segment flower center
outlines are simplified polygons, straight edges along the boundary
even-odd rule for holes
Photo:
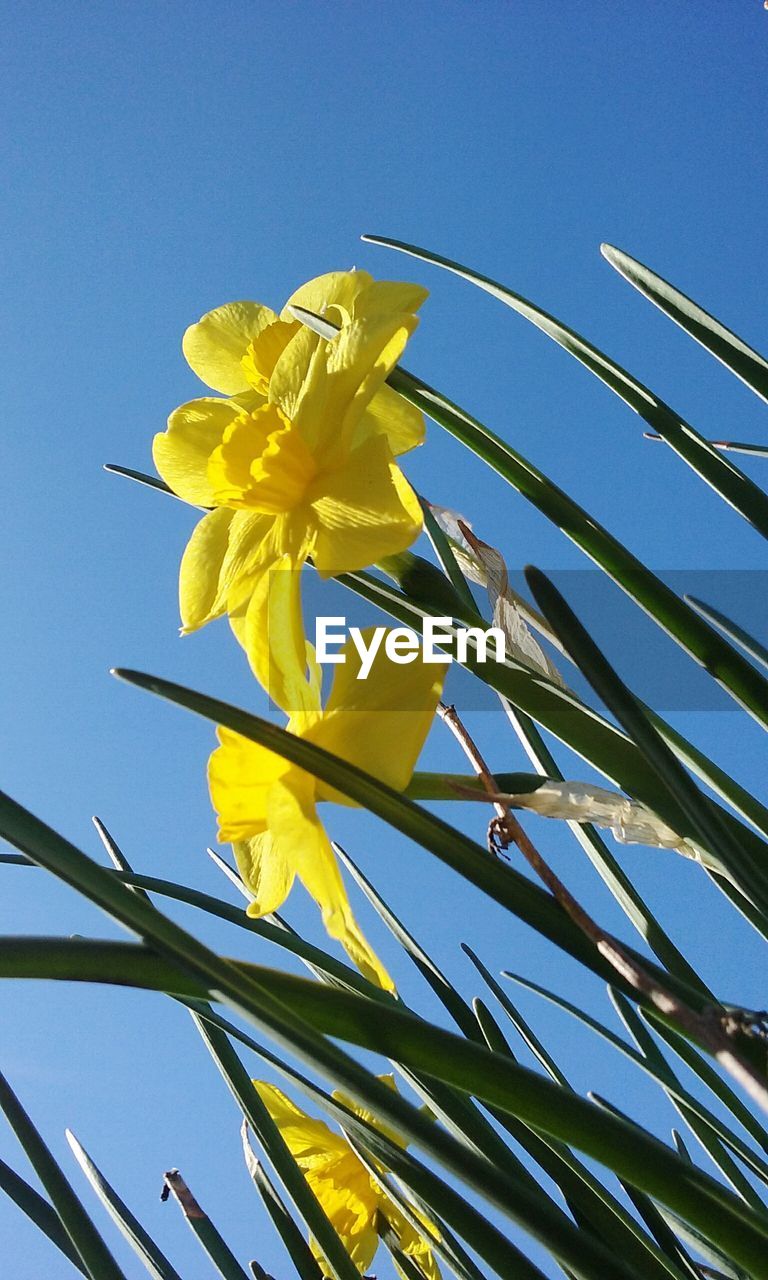
[[[242,414],[226,429],[221,443],[210,456],[208,463],[208,475],[217,505],[248,509],[275,515],[291,511],[300,504],[317,471],[315,461],[299,431],[276,406],[267,404],[249,414]]]

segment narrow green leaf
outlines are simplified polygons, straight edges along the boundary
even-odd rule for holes
[[[495,281],[448,259],[402,242],[367,236],[366,240],[401,251],[444,268],[473,284],[510,307],[571,354],[661,435],[687,464],[764,536],[768,536],[768,496],[662,400],[614,361],[574,331],[534,304]]]
[[[470,947],[462,942],[462,950],[468,957],[498,1002],[533,1055],[555,1083],[564,1088],[571,1088],[566,1077],[529,1025],[487,968]]]
[[[768,402],[768,361],[714,317],[663,278],[623,251],[608,244],[603,244],[600,249],[604,257],[621,275],[731,371],[763,400]]]
[[[202,1209],[177,1169],[167,1171],[164,1177],[166,1192],[170,1192],[179,1206],[185,1219],[196,1238],[223,1280],[251,1280],[208,1215]]]
[[[428,501],[419,496],[424,520],[424,526],[436,555],[447,577],[470,613],[476,611],[476,604],[466,580],[458,565],[447,537],[435,517]]]
[[[732,1151],[764,1182],[768,1184],[768,1163],[754,1152],[714,1113],[684,1087],[666,1062],[655,1055],[647,1057],[593,1017],[565,999],[531,980],[506,971],[502,976],[537,994],[571,1015],[617,1050],[668,1092],[671,1099],[688,1113],[696,1117]],[[768,1136],[758,1121],[730,1088],[688,1042],[657,1020],[650,1018],[643,1012],[643,1016],[699,1077],[701,1081],[725,1104],[764,1150],[768,1150]]]
[[[598,696],[614,715],[657,774],[661,786],[667,790],[684,812],[699,844],[714,854],[731,876],[763,910],[768,909],[768,881],[764,869],[755,863],[734,838],[729,827],[721,819],[719,811],[699,789],[684,769],[648,719],[635,698],[620,679],[558,590],[544,574],[532,567],[527,567],[526,578],[534,597]]]
[[[181,1280],[179,1274],[126,1205],[95,1164],[72,1132],[67,1129],[66,1136],[74,1155],[95,1193],[126,1240],[141,1260],[147,1272],[156,1280]]]
[[[49,1203],[4,1161],[0,1159],[0,1188],[30,1220],[64,1255],[82,1275],[87,1275],[85,1268],[62,1224],[60,1217]]]
[[[82,1261],[84,1272],[94,1280],[126,1280],[123,1273],[107,1248],[52,1154],[4,1076],[0,1072],[0,1106],[25,1153],[47,1193],[65,1231],[76,1253]]]
[[[404,950],[465,1036],[477,1038],[475,1022],[470,1008],[436,964],[405,927],[347,852],[336,842],[332,842],[334,850],[380,918]]]
[[[247,1123],[244,1119],[241,1130],[244,1156],[248,1171],[261,1197],[267,1211],[301,1280],[322,1280],[322,1272],[310,1248],[250,1145]]]
[[[679,1099],[679,1084],[673,1072],[648,1031],[628,1002],[611,987],[609,994],[619,1016],[643,1056],[653,1067],[656,1078],[661,1081],[668,1097],[723,1177],[745,1201],[758,1212],[766,1213],[765,1205],[741,1171],[724,1149],[717,1136],[713,1126],[701,1120],[697,1110],[692,1109]]]
[[[716,626],[731,640],[765,668],[768,668],[768,648],[752,636],[742,627],[730,619],[719,610],[691,596],[685,596],[686,602],[709,622]]]
[[[511,867],[491,858],[483,848],[456,830],[359,769],[311,743],[268,722],[232,706],[164,680],[136,672],[115,672],[123,679],[178,704],[263,745],[336,788],[422,845],[513,913],[608,980],[615,980],[615,972],[549,894]],[[697,1007],[702,1003],[702,996],[670,975],[664,975],[667,986],[686,993],[684,998]],[[654,969],[650,962],[643,961],[646,969]]]
[[[559,1188],[576,1221],[594,1233],[619,1256],[624,1257],[647,1279],[665,1280],[670,1275],[678,1278],[677,1266],[658,1249],[616,1199],[573,1153],[565,1143],[541,1135],[525,1124],[494,1107],[488,1107],[496,1120],[522,1147]],[[482,1000],[476,999],[472,1004],[488,1048],[515,1060],[495,1019]]]
[[[676,803],[672,804],[667,790],[660,785],[657,775],[624,732],[572,694],[512,663],[478,663],[470,644],[464,666],[511,703],[530,716],[619,787],[663,817],[670,827],[684,836],[693,835],[685,814]],[[649,712],[649,717],[681,760],[755,824],[768,830],[768,812],[682,737]],[[432,600],[417,604],[367,573],[340,576],[339,581],[401,621],[420,630],[425,617],[436,616]],[[762,862],[768,861],[768,845],[746,826],[724,813],[723,818],[745,849]]]
[[[768,1232],[759,1216],[699,1169],[684,1165],[674,1153],[633,1124],[600,1112],[591,1103],[561,1089],[532,1071],[391,1005],[378,1004],[347,991],[279,972],[242,964],[232,965],[239,999],[222,983],[227,1000],[259,1028],[272,1017],[249,993],[268,989],[281,1008],[313,1032],[306,1038],[297,1030],[282,1040],[357,1100],[507,1213],[510,1207],[496,1177],[486,1176],[485,1167],[406,1102],[339,1052],[326,1049],[325,1034],[384,1054],[504,1110],[554,1138],[572,1144],[686,1218],[762,1280],[768,1280]],[[33,976],[75,980],[114,981],[183,993],[184,976],[153,952],[125,943],[86,943],[77,939],[10,939],[0,939],[0,976]],[[209,990],[197,986],[197,999],[209,997]],[[230,965],[218,958],[222,974]],[[187,993],[197,985],[187,981]]]

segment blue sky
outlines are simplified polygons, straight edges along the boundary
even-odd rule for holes
[[[401,4],[242,3],[58,5],[43,0],[31,7],[6,6],[0,84],[3,190],[0,396],[4,425],[2,527],[2,786],[98,858],[90,814],[100,813],[137,868],[230,896],[203,851],[216,834],[203,778],[211,727],[109,679],[111,665],[138,666],[263,711],[265,704],[223,623],[183,642],[177,637],[176,569],[195,514],[101,471],[104,461],[150,470],[150,440],[175,405],[201,391],[179,352],[182,330],[209,308],[245,296],[278,305],[306,277],[349,265],[424,282],[432,292],[406,363],[504,435],[657,569],[763,569],[760,540],[666,449],[643,442],[640,421],[564,354],[514,316],[461,282],[358,240],[363,231],[401,237],[470,263],[536,300],[622,361],[707,433],[765,440],[764,407],[623,283],[597,253],[604,239],[649,262],[760,348],[765,327],[766,178],[764,156],[768,17],[757,0],[705,7],[693,0]],[[7,983],[0,989],[0,1063],[68,1169],[63,1127],[70,1125],[189,1276],[208,1274],[176,1211],[157,1202],[163,1169],[177,1164],[235,1249],[280,1276],[286,1267],[241,1164],[237,1115],[183,1012],[143,994]],[[490,968],[522,967],[545,983],[576,993],[582,973],[416,848],[357,813],[333,813],[333,829],[468,996],[477,990],[457,942],[475,937]],[[577,549],[436,427],[406,472],[433,501],[458,508],[519,567],[530,560],[549,570],[583,568]],[[760,1003],[756,950],[693,867],[663,853],[625,849],[620,856],[678,940],[727,993]],[[569,1058],[575,1086],[598,1089],[666,1134],[674,1118],[619,1061],[599,1057],[572,1025],[528,999],[520,1002],[555,1052]],[[116,935],[113,926],[37,870],[4,870],[1,932]],[[733,772],[762,787],[757,731],[732,710],[682,712],[675,721]],[[568,883],[609,926],[624,929],[615,906],[565,832],[535,828]],[[18,1280],[66,1271],[7,1201],[0,1202],[0,1242]],[[497,717],[478,713],[472,725],[495,768],[525,768],[521,751]],[[280,959],[235,931],[183,912],[178,917],[222,950],[274,964]],[[424,757],[428,767],[462,768],[453,742],[435,732]],[[289,918],[319,938],[315,914],[296,890]],[[407,999],[440,1016],[402,965],[397,974]],[[359,913],[385,958],[396,954],[362,905]],[[604,638],[620,670],[627,642],[620,627]],[[0,1123],[0,1155],[23,1169],[14,1141]],[[130,1277],[143,1274],[99,1217]],[[598,1008],[604,1008],[598,983],[586,982]]]

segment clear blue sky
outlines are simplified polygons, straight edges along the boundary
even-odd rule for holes
[[[298,282],[327,269],[352,266],[421,280],[433,290],[407,364],[488,421],[657,568],[763,568],[760,540],[665,449],[642,442],[640,421],[537,332],[466,285],[357,240],[366,230],[411,240],[477,266],[538,301],[611,352],[710,434],[766,439],[764,408],[630,290],[597,254],[605,239],[651,263],[760,347],[765,332],[767,15],[758,0],[704,6],[696,0],[371,4],[274,2],[3,5],[0,397],[3,423],[2,576],[2,786],[97,857],[90,815],[101,814],[137,868],[229,895],[203,850],[216,834],[203,779],[211,728],[110,679],[109,666],[136,666],[263,710],[264,703],[223,623],[183,642],[177,638],[176,569],[194,514],[100,470],[110,460],[149,470],[151,437],[175,405],[200,391],[180,355],[181,332],[206,309],[246,296],[279,305]],[[237,1116],[185,1014],[146,994],[7,983],[0,990],[0,1062],[66,1167],[73,1170],[62,1129],[71,1126],[189,1277],[209,1274],[175,1209],[157,1203],[163,1169],[177,1164],[242,1259],[255,1256],[278,1277],[287,1267],[241,1164]],[[490,968],[523,966],[544,982],[575,993],[584,975],[515,921],[500,914],[421,851],[359,815],[328,811],[329,823],[468,996],[478,990],[457,943],[473,936]],[[433,500],[459,509],[518,566],[581,567],[575,548],[435,427],[407,474]],[[620,858],[651,896],[667,926],[726,993],[760,1004],[756,952],[694,868],[664,853],[624,849]],[[38,871],[4,870],[0,932],[117,935],[114,927]],[[572,1026],[527,998],[521,1003],[555,1052],[570,1059],[574,1085],[599,1090],[630,1111],[653,1096],[617,1059],[601,1058]],[[727,766],[763,786],[756,732],[728,710],[677,719]],[[0,1200],[0,1249],[16,1280],[64,1275],[67,1269],[9,1204]],[[615,907],[567,834],[539,826],[537,832],[572,887],[606,923],[624,929]],[[479,739],[496,768],[525,768],[519,747],[495,717],[476,716]],[[281,962],[238,932],[183,912],[179,917],[229,953]],[[452,741],[433,734],[426,758],[430,767],[461,768]],[[318,937],[316,918],[296,889],[289,917]],[[406,997],[440,1016],[403,965],[396,971]],[[143,1274],[94,1208],[129,1276]],[[0,1154],[23,1170],[22,1156],[0,1122]],[[362,906],[359,913],[385,958],[395,951]],[[665,1136],[674,1116],[656,1099],[649,1120]],[[606,637],[621,668],[624,635]]]

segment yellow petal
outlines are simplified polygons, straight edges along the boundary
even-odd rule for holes
[[[190,503],[206,506],[214,506],[214,495],[207,473],[209,457],[220,443],[226,429],[242,411],[231,401],[209,397],[197,399],[179,406],[169,417],[167,430],[154,436],[153,457],[156,468],[163,479],[178,496]]]
[[[300,328],[299,322],[295,321],[287,322],[276,319],[271,323],[265,326],[257,336],[253,338],[241,360],[241,368],[250,386],[263,394],[266,394],[273,369],[286,346]]]
[[[320,714],[320,692],[317,680],[307,676],[307,644],[304,632],[301,601],[301,570],[294,565],[290,557],[284,556],[261,576],[251,596],[245,619],[244,643],[252,669],[271,699],[289,715],[316,716]]]
[[[371,282],[366,289],[361,290],[355,299],[351,315],[355,319],[374,316],[401,313],[413,313],[420,307],[429,295],[428,289],[414,283],[384,280]]]
[[[312,555],[316,566],[323,576],[361,569],[388,555],[405,550],[416,538],[422,529],[422,514],[418,499],[393,459],[386,438],[374,435],[352,452],[344,464],[331,473],[322,476],[307,493],[318,524]]]
[[[209,312],[186,330],[182,343],[183,352],[191,368],[208,386],[228,396],[249,390],[251,385],[242,367],[242,360],[254,338],[278,318],[270,308],[251,301],[241,301],[226,304]]]
[[[288,300],[281,314],[281,319],[287,320],[292,318],[289,308],[295,305],[322,315],[330,308],[336,309],[329,317],[336,323],[345,322],[350,318],[357,296],[373,284],[373,279],[367,272],[359,270],[326,273],[309,281],[294,292]]]
[[[274,847],[269,831],[246,840],[233,843],[233,850],[239,871],[244,883],[255,899],[247,908],[246,914],[253,918],[259,918],[279,909],[288,898],[296,873]]]
[[[287,762],[268,749],[224,728],[218,728],[220,746],[210,756],[208,768],[208,781],[212,804],[219,818],[219,839],[223,842],[239,843],[264,832],[268,824],[267,814],[272,787],[292,768]],[[289,845],[284,845],[279,855],[288,866],[292,865]]]
[[[222,613],[225,606],[218,604],[220,572],[228,547],[230,527],[235,512],[223,508],[219,508],[205,515],[197,524],[183,554],[180,571],[179,594],[182,628],[185,633],[196,629],[212,618]]]
[[[335,856],[323,827],[317,816],[314,802],[315,782],[306,775],[293,770],[289,777],[279,779],[270,790],[268,801],[268,825],[274,840],[290,860],[304,886],[321,909],[324,925],[329,935],[340,942],[353,962],[368,979],[387,990],[394,990],[393,982],[371,949],[355,921]]]
[[[433,721],[445,674],[445,666],[424,663],[420,655],[410,664],[395,664],[387,656],[383,639],[376,653],[366,679],[356,679],[361,664],[358,651],[350,639],[341,651],[345,661],[336,665],[332,688],[322,719],[304,735],[307,739],[364,770],[396,790],[403,790],[409,783],[417,760]],[[337,794],[318,784],[318,798],[337,798]],[[369,645],[373,629],[363,630],[363,639]]]
[[[326,343],[313,335],[297,335],[286,349],[277,364],[270,382],[269,396],[298,427],[322,466],[335,465],[336,460],[351,448],[356,438],[356,429],[372,398],[396,364],[417,321],[413,316],[401,315],[354,321],[343,328],[337,337]]]
[[[425,423],[423,414],[385,383],[376,393],[367,407],[357,430],[355,441],[372,432],[384,435],[387,439],[394,455],[400,455],[423,443],[425,436]]]
[[[292,1154],[300,1164],[307,1158],[328,1152],[343,1155],[348,1148],[343,1137],[332,1130],[322,1120],[313,1118],[304,1112],[276,1086],[262,1081],[254,1080],[253,1084]]]

